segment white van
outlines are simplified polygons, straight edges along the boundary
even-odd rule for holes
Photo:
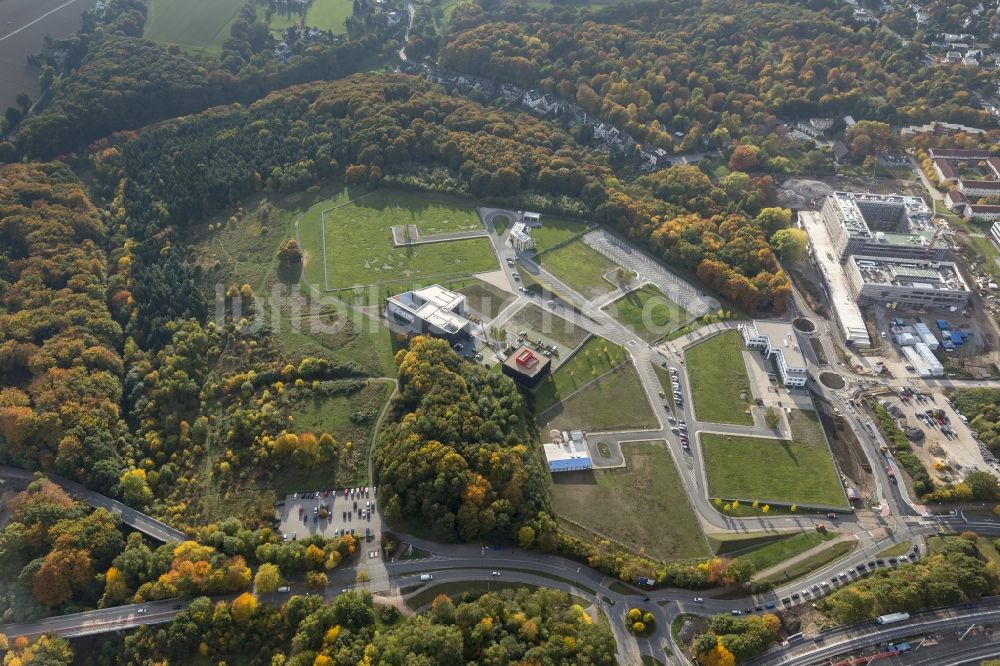
[[[428,581],[433,579],[433,575],[431,574],[424,574],[420,575],[420,580],[423,581]]]

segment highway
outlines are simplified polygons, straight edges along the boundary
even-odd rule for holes
[[[188,538],[186,534],[156,519],[113,499],[91,490],[78,483],[50,473],[46,473],[46,478],[62,488],[69,494],[80,499],[95,508],[102,508],[119,517],[123,523],[152,538],[165,543],[184,540]],[[29,483],[34,479],[34,472],[14,467],[0,465],[0,478],[13,479]]]

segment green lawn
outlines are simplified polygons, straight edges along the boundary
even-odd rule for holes
[[[355,393],[309,399],[298,404],[288,413],[291,418],[289,427],[297,433],[312,432],[317,435],[329,432],[339,443],[351,441],[352,445],[349,452],[336,461],[304,467],[287,466],[276,473],[273,482],[278,495],[305,488],[340,487],[356,485],[367,481],[368,475],[367,463],[369,446],[374,424],[391,391],[391,385],[387,382],[371,382]],[[364,420],[352,420],[352,415],[363,414]]]
[[[606,311],[631,330],[648,342],[654,342],[687,320],[690,315],[680,306],[665,296],[655,285],[648,284],[629,293],[605,307]]]
[[[542,251],[568,239],[586,230],[589,226],[579,221],[545,215],[542,219],[542,226],[531,229],[531,234],[535,238],[537,251]]]
[[[821,532],[815,531],[804,532],[779,541],[757,547],[746,553],[740,555],[739,559],[749,561],[754,564],[755,571],[762,571],[790,558],[794,557],[824,542],[832,539],[837,535],[827,531]]]
[[[507,228],[510,223],[510,218],[505,215],[497,215],[492,218],[492,223],[495,235],[501,236],[505,233]]]
[[[822,551],[788,566],[784,570],[755,582],[762,583],[770,583],[777,585],[804,576],[841,558],[853,551],[855,546],[854,541],[838,541]]]
[[[495,317],[506,305],[515,299],[515,295],[477,278],[462,281],[461,286],[455,285],[446,285],[450,288],[455,289],[467,297],[467,306],[481,315],[491,318]]]
[[[754,501],[812,506],[847,506],[844,491],[829,451],[821,432],[816,433],[808,417],[796,417],[793,411],[793,441],[703,433],[701,438],[710,496],[730,499],[735,498],[747,503]]]
[[[605,274],[616,268],[616,264],[579,239],[567,245],[543,254],[539,258],[542,267],[584,297],[590,299],[612,292],[617,287],[604,278]]]
[[[509,318],[504,326],[510,334],[514,335],[523,330],[534,340],[540,335],[569,350],[573,350],[585,340],[589,334],[587,330],[577,326],[572,322],[534,304],[528,304],[521,308]]]
[[[245,0],[150,0],[148,4],[148,15],[143,37],[152,41],[212,52],[221,51],[222,42],[229,37],[229,27],[245,3]]]
[[[749,403],[741,400],[741,393],[745,393],[749,401],[751,397],[748,376],[742,354],[741,334],[733,329],[714,336],[686,351],[686,360],[691,383],[691,390],[696,416],[703,422],[753,425],[753,417],[745,412]]]
[[[747,533],[714,533],[707,536],[709,544],[715,554],[736,556],[768,544],[783,540],[793,535],[789,533],[755,532]]]
[[[602,376],[545,413],[544,420],[539,419],[539,427],[544,431],[553,428],[563,430],[582,429],[587,431],[647,429],[657,427],[655,417],[645,396],[634,366],[628,363]]]
[[[879,557],[893,557],[904,554],[908,554],[912,549],[912,545],[911,540],[904,540],[880,551],[877,555]]]
[[[335,34],[346,34],[345,20],[352,15],[353,5],[352,0],[314,0],[312,4],[307,10],[304,25],[317,28],[324,31],[330,30]],[[289,14],[276,12],[272,15],[269,25],[272,32],[280,32],[295,24],[302,25],[303,23],[300,14],[296,12]]]
[[[324,30],[330,30],[335,33],[346,33],[345,20],[352,15],[353,3],[349,0],[315,0],[307,13],[307,23],[310,27],[314,27]]]
[[[192,240],[195,250],[195,259],[203,272],[203,289],[210,300],[215,298],[216,284],[249,284],[257,296],[265,296],[260,303],[266,321],[273,322],[274,342],[288,358],[323,357],[356,364],[373,375],[393,375],[395,370],[388,329],[332,303],[319,301],[299,286],[299,272],[282,269],[275,255],[284,240],[294,233],[294,220],[325,196],[296,193],[270,197],[258,196],[245,201],[243,217],[234,224],[227,224],[231,211],[209,221],[217,230],[208,231],[208,225],[199,225]]]
[[[599,376],[624,362],[627,356],[623,348],[601,337],[595,336],[589,339],[576,353],[557,368],[555,372],[534,391],[535,412],[537,414],[554,405]]]
[[[497,269],[497,261],[488,239],[479,238],[398,248],[393,246],[391,227],[409,224],[416,225],[422,236],[482,228],[475,212],[461,201],[452,198],[381,189],[363,198],[357,198],[364,193],[352,190],[313,205],[300,219],[299,232],[306,256],[305,276],[309,283],[324,288],[324,270],[321,214],[325,210],[326,279],[329,290],[354,289],[353,299],[359,304],[377,302],[391,293]],[[333,209],[353,199],[353,203]],[[378,289],[363,289],[376,284]]]
[[[556,513],[638,550],[643,549],[646,554],[659,559],[693,558],[708,555],[707,545],[671,457],[662,441],[634,442],[623,446],[627,467],[619,470],[562,473],[553,476],[553,506]],[[565,521],[564,526],[572,532],[581,531]]]

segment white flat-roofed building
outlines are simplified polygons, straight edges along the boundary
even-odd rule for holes
[[[570,433],[564,432],[556,441],[543,444],[543,450],[551,473],[570,471],[588,470],[594,466],[588,450],[585,436],[582,431],[576,430]]]
[[[386,302],[386,311],[388,316],[406,324],[415,332],[426,333],[451,340],[465,336],[470,322],[466,316],[466,299],[465,295],[446,289],[437,284],[425,288],[406,292],[388,298]]]
[[[518,222],[522,222],[530,227],[542,226],[541,217],[539,213],[527,211],[519,211],[519,218]]]
[[[523,222],[517,222],[512,226],[511,231],[508,237],[508,242],[517,252],[524,252],[536,249],[536,242],[530,232],[530,228]]]
[[[774,358],[783,383],[787,386],[801,387],[805,385],[808,377],[805,357],[801,351],[793,326],[789,323],[760,321],[755,320],[750,323],[743,323],[738,327],[748,348],[761,350],[768,356]]]
[[[808,235],[812,257],[823,279],[827,292],[827,299],[833,311],[834,318],[841,333],[847,343],[859,348],[867,348],[871,346],[871,340],[860,309],[851,296],[846,284],[843,268],[835,251],[822,214],[816,211],[801,211],[799,217],[801,225]]]
[[[860,304],[871,303],[933,309],[953,306],[963,307],[968,303],[970,292],[955,263],[880,257],[854,256],[848,260],[845,270],[852,295]]]

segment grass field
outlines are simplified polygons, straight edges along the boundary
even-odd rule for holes
[[[297,490],[329,486],[346,487],[364,483],[368,477],[367,463],[369,442],[375,421],[391,391],[391,385],[387,382],[371,382],[355,393],[322,397],[298,404],[289,414],[291,418],[290,425],[296,433],[311,432],[317,435],[329,432],[339,443],[352,442],[351,450],[344,456],[336,461],[304,467],[287,466],[275,475],[274,484],[279,495]],[[354,413],[364,413],[370,417],[365,423],[355,423],[350,419]]]
[[[540,264],[557,278],[586,298],[594,298],[614,291],[615,285],[604,278],[605,274],[616,268],[616,264],[580,240],[576,240],[567,245],[546,253],[539,257]]]
[[[623,348],[603,338],[595,336],[590,338],[574,355],[556,369],[554,373],[534,391],[534,402],[536,414],[550,407],[599,376],[624,362],[627,358]]]
[[[757,582],[772,583],[776,585],[804,576],[843,557],[853,551],[856,544],[852,541],[839,541],[820,552],[791,564],[782,571],[761,579]]]
[[[346,33],[345,20],[352,15],[353,4],[351,0],[314,0],[307,10],[304,25],[317,28],[324,31],[329,30],[336,34]],[[297,24],[304,24],[299,13],[286,14],[277,12],[272,15],[269,25],[272,32],[280,32],[287,28]]]
[[[908,554],[913,548],[911,540],[904,540],[880,551],[877,555],[879,557],[892,557],[904,554]]]
[[[538,337],[534,333],[550,339],[557,344],[565,347],[570,350],[574,349],[584,341],[589,334],[587,330],[577,326],[572,322],[534,304],[528,304],[520,309],[507,320],[505,327],[512,335],[524,330],[533,338]]]
[[[446,285],[458,291],[467,297],[467,306],[479,314],[492,318],[498,314],[506,304],[515,299],[515,295],[477,278],[461,281],[461,285]]]
[[[536,242],[536,249],[540,252],[585,231],[588,225],[578,221],[546,215],[543,218],[541,226],[530,230]]]
[[[707,545],[669,452],[661,440],[654,442],[635,442],[623,446],[627,467],[619,470],[562,473],[553,477],[553,505],[556,513],[638,550],[642,548],[647,555],[661,559],[702,557],[708,554]],[[579,531],[573,524],[563,523],[571,531]]]
[[[245,2],[241,0],[150,0],[148,7],[148,15],[143,37],[153,41],[216,53],[221,51],[222,42],[229,37],[229,27]]]
[[[603,308],[624,325],[648,342],[654,342],[688,319],[690,315],[679,305],[666,297],[655,285],[648,284],[629,293]]]
[[[706,535],[713,552],[718,555],[739,555],[771,543],[783,540],[794,535],[789,533],[755,532],[747,533],[717,533]]]
[[[552,428],[567,430],[581,428],[587,431],[648,429],[656,427],[656,419],[645,396],[634,366],[628,363],[602,376],[558,404],[544,414],[544,420],[539,419],[539,426],[543,431]]]
[[[703,433],[701,438],[710,495],[714,497],[734,498],[749,502],[756,500],[763,502],[794,504],[802,506],[847,506],[844,492],[830,453],[814,413],[793,411],[791,416],[793,441]]]
[[[495,235],[501,236],[505,233],[507,228],[510,223],[510,217],[503,215],[497,215],[492,218],[492,223]]]
[[[750,398],[749,380],[742,354],[742,343],[740,333],[734,330],[729,330],[696,345],[685,353],[695,411],[698,419],[705,422],[753,425],[753,417],[745,412],[748,403],[741,398],[741,393]]]
[[[833,539],[836,535],[831,532],[823,532],[811,531],[802,533],[775,542],[759,546],[746,553],[739,555],[739,559],[749,561],[754,564],[755,571],[762,571],[775,565],[798,555],[826,541]]]
[[[497,262],[488,239],[479,238],[399,248],[393,247],[391,227],[411,223],[424,235],[463,231],[481,228],[474,211],[458,199],[380,189],[361,199],[362,192],[350,190],[314,205],[303,215],[299,224],[299,233],[306,256],[305,276],[309,283],[324,288],[324,269],[321,212],[341,205],[325,214],[326,276],[330,290],[358,288],[355,299],[358,304],[381,300],[386,294],[497,269]],[[378,285],[378,290],[363,290],[368,285]]]
[[[215,299],[215,284],[249,284],[257,296],[264,297],[259,304],[267,322],[277,322],[272,339],[289,358],[324,357],[357,364],[372,375],[393,375],[395,370],[389,333],[385,327],[305,293],[298,284],[299,272],[283,273],[276,256],[279,247],[294,231],[292,222],[325,195],[294,194],[259,197],[245,201],[243,217],[234,224],[225,223],[231,213],[227,212],[212,220],[217,231],[207,231],[208,225],[200,225],[193,240],[197,262],[204,272],[203,287],[210,302]]]

